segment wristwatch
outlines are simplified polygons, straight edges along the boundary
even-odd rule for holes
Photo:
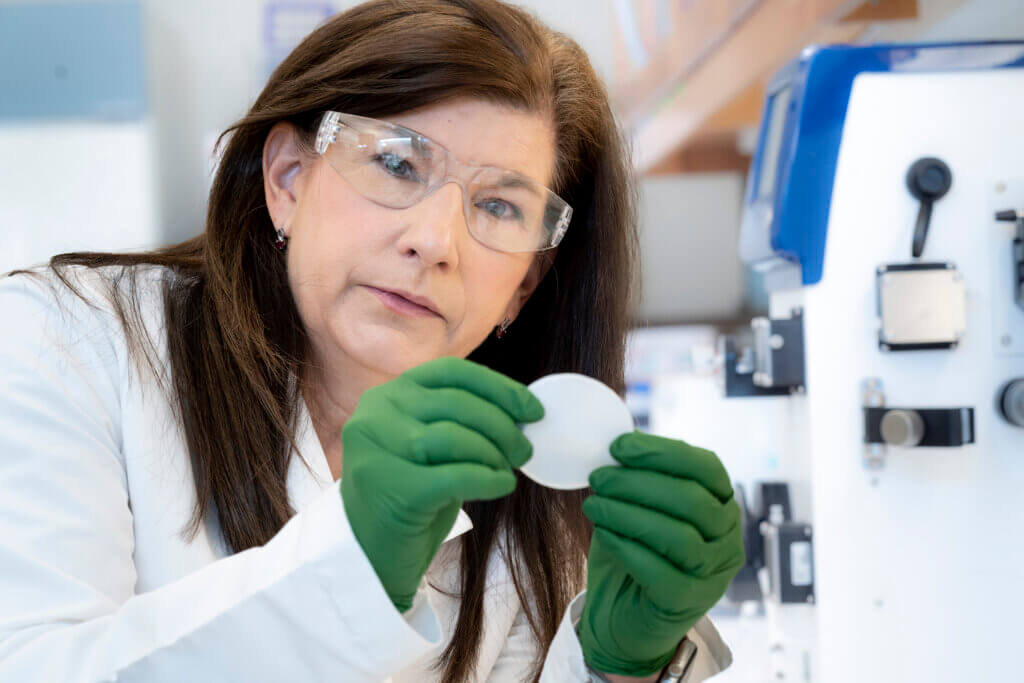
[[[697,647],[689,638],[684,637],[671,661],[662,672],[659,679],[659,683],[682,683],[689,672],[695,659],[697,652]]]
[[[691,668],[697,653],[697,647],[688,637],[684,637],[677,648],[675,653],[669,663],[660,673],[656,683],[684,683],[685,679]],[[592,669],[587,665],[593,683],[610,683],[609,679],[602,673]],[[576,627],[578,634],[578,623]]]

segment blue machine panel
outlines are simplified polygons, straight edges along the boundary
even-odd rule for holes
[[[146,112],[144,59],[139,2],[112,1],[84,3],[0,3],[0,121],[7,120],[74,118],[79,119],[127,120],[140,118]]]
[[[802,285],[818,283],[823,276],[825,245],[833,181],[850,93],[857,74],[868,72],[933,72],[1024,67],[1024,41],[993,41],[989,42],[853,46],[811,46],[775,75],[768,86],[758,145],[749,174],[741,239],[741,256],[750,265],[784,262],[799,266]]]

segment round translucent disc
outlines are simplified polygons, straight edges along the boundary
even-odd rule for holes
[[[589,474],[598,467],[618,464],[609,453],[610,444],[618,436],[634,429],[631,413],[625,403],[611,388],[599,381],[580,374],[562,373],[545,376],[528,386],[545,407],[545,417],[538,422],[519,425],[533,447],[533,456],[520,470],[537,483],[556,489],[577,489],[587,487]]]

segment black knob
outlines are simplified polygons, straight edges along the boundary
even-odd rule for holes
[[[1001,415],[1010,423],[1019,427],[1024,427],[1024,379],[1015,379],[1005,384],[1001,389],[998,398],[998,405]]]
[[[909,192],[921,203],[913,237],[912,254],[915,259],[922,255],[930,222],[933,203],[948,192],[952,183],[952,173],[947,164],[938,158],[926,157],[915,161],[907,171],[906,182]]]

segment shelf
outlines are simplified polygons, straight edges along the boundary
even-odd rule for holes
[[[743,168],[747,160],[735,147],[738,131],[756,125],[761,114],[764,81],[808,44],[855,42],[873,22],[915,17],[916,0],[693,0],[685,4],[651,0],[617,3],[618,36],[614,98],[617,112],[634,139],[634,158],[639,171],[660,173]]]

